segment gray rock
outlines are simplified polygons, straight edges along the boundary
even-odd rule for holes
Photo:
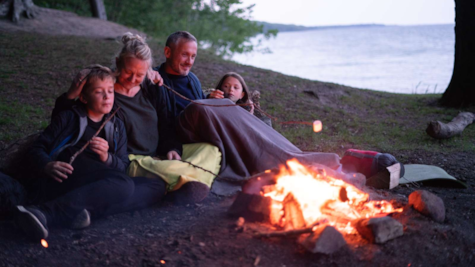
[[[299,238],[299,243],[305,247],[309,251],[313,253],[331,254],[337,251],[346,244],[346,242],[341,233],[335,228],[331,226],[327,225],[323,225],[318,227],[314,232],[306,237]]]
[[[438,222],[443,222],[445,219],[445,206],[443,200],[439,197],[434,194],[424,190],[417,190],[409,195],[409,204],[414,207],[414,209],[418,211],[422,214],[429,217]]]
[[[389,240],[403,235],[403,225],[394,219],[390,217],[376,217],[374,218],[362,219],[356,222],[355,227],[360,234],[360,235],[374,243],[384,243]]]

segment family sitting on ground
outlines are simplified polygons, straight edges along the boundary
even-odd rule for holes
[[[198,44],[196,38],[188,32],[176,32],[168,37],[164,51],[166,62],[153,69],[152,52],[142,37],[128,33],[121,38],[123,46],[116,58],[115,71],[99,65],[94,65],[78,73],[69,90],[56,100],[50,124],[31,147],[28,160],[31,178],[26,186],[30,200],[28,205],[18,207],[17,218],[20,226],[29,237],[36,239],[47,238],[49,226],[64,225],[76,229],[88,227],[92,218],[151,206],[165,198],[174,203],[181,204],[198,202],[207,197],[210,191],[221,195],[231,195],[240,190],[245,178],[275,167],[294,157],[305,164],[318,164],[330,170],[337,170],[340,166],[338,154],[329,153],[303,152],[253,114],[248,89],[242,77],[236,73],[228,73],[219,82],[214,91],[205,97],[198,78],[190,71],[196,58]],[[89,142],[89,146],[70,163],[70,158]],[[250,105],[233,105],[233,103]]]

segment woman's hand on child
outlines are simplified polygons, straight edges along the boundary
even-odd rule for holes
[[[99,155],[100,159],[102,162],[106,162],[108,158],[109,154],[108,153],[109,147],[108,143],[105,139],[98,137],[94,137],[91,141],[89,145],[89,146],[91,150]]]
[[[87,80],[86,78],[89,74],[91,70],[92,69],[87,68],[80,71],[73,80],[69,89],[67,93],[67,98],[70,99],[75,99],[80,96],[80,95],[85,84]]]
[[[218,89],[214,89],[214,91],[213,89],[209,95],[209,98],[213,98],[220,99],[224,98],[224,92]]]
[[[154,70],[149,69],[147,72],[147,77],[155,84],[159,84],[157,85],[162,86],[163,84],[163,79],[159,73],[160,72],[158,72]]]
[[[46,164],[45,169],[45,173],[49,176],[51,177],[58,182],[62,183],[64,181],[63,180],[67,179],[67,174],[71,175],[74,169],[70,164],[63,162],[57,161],[53,161]]]

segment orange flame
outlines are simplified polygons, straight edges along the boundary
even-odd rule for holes
[[[41,239],[41,245],[46,248],[48,248],[48,243],[45,239]]]
[[[281,167],[280,172],[277,176],[277,182],[272,191],[267,191],[264,195],[270,197],[275,201],[271,208],[274,210],[273,214],[282,214],[283,206],[283,201],[290,192],[299,203],[306,225],[310,226],[319,221],[325,220],[331,225],[342,231],[350,233],[354,231],[351,222],[356,219],[373,217],[385,215],[389,213],[402,211],[402,209],[395,209],[392,204],[386,201],[369,201],[369,195],[350,184],[338,179],[329,176],[324,172],[317,173],[300,164],[296,159],[287,161],[288,170],[285,166]],[[344,196],[342,200],[342,193]]]
[[[166,263],[165,260],[160,260],[161,265],[162,264],[165,264]]]

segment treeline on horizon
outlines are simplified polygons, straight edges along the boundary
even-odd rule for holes
[[[292,24],[284,24],[272,23],[260,21],[255,21],[259,24],[263,26],[263,31],[265,32],[271,30],[277,30],[278,32],[301,31],[315,30],[322,29],[348,28],[367,27],[383,27],[387,25],[382,24],[361,24],[343,25],[339,25],[317,26],[304,26]]]
[[[256,47],[250,39],[257,36],[261,39],[276,36],[278,31],[274,29],[265,30],[263,25],[250,19],[250,15],[254,6],[242,7],[241,0],[152,0],[148,1],[136,0],[119,1],[115,0],[103,0],[107,13],[107,20],[131,27],[163,40],[171,33],[181,30],[188,31],[195,35],[203,46],[221,56],[225,56],[235,53],[243,53],[253,51]],[[90,2],[82,0],[35,0],[34,3],[39,6],[70,11],[82,16],[91,16]]]

